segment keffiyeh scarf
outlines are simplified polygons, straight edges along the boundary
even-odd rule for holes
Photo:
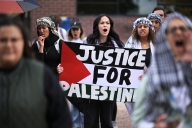
[[[150,20],[155,19],[157,19],[161,25],[163,23],[163,21],[160,15],[155,13],[151,13],[146,17]]]
[[[133,24],[133,29],[136,29],[137,26],[141,24],[146,24],[154,31],[155,31],[151,21],[145,17],[143,17],[136,19],[136,20]]]
[[[157,38],[154,44],[155,44],[155,49],[156,49],[154,54],[152,57],[152,62],[150,67],[146,75],[148,76],[148,81],[146,103],[146,110],[145,117],[146,121],[151,122],[155,122],[155,119],[160,115],[165,113],[169,113],[172,106],[171,107],[170,98],[170,92],[171,87],[175,87],[177,88],[186,85],[189,90],[189,97],[192,102],[192,70],[191,65],[190,63],[182,62],[175,62],[173,53],[169,44],[166,38],[165,32],[171,20],[176,19],[180,19],[190,28],[192,28],[192,24],[190,20],[184,16],[178,13],[173,13],[172,15],[165,20],[157,34]]]
[[[56,30],[56,28],[55,24],[51,19],[50,17],[42,17],[38,19],[37,19],[36,23],[36,27],[40,25],[43,25],[48,27],[49,29],[50,27],[51,32],[55,35],[59,37],[61,40],[62,38],[61,37]]]

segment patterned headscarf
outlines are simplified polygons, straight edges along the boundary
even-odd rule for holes
[[[185,85],[186,85],[190,92],[189,96],[192,102],[192,68],[190,63],[184,62],[175,62],[174,57],[174,55],[168,42],[166,36],[165,32],[170,22],[174,19],[179,19],[183,21],[189,28],[190,29],[192,29],[192,24],[190,20],[186,17],[182,15],[179,13],[173,13],[171,16],[165,19],[159,31],[158,31],[156,36],[157,38],[154,44],[155,44],[155,52],[153,56],[152,57],[152,62],[150,67],[146,75],[148,76],[148,83],[147,89],[145,119],[150,122],[155,122],[155,119],[160,115],[165,113],[169,113],[171,108],[170,99],[170,91],[171,87],[181,87]]]
[[[37,18],[36,24],[37,28],[39,25],[43,25],[46,26],[51,29],[51,32],[60,38],[61,38],[56,30],[56,28],[55,24],[51,19],[50,17],[42,17],[38,19]]]
[[[163,21],[160,15],[155,13],[151,13],[146,17],[150,20],[155,19],[157,19],[161,25],[163,23]]]
[[[149,26],[154,32],[155,30],[153,26],[151,21],[145,17],[140,17],[142,18],[138,18],[133,24],[133,28],[135,29],[139,24],[145,24]]]

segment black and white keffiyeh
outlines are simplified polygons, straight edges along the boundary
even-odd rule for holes
[[[50,17],[42,17],[36,20],[36,27],[40,26],[38,25],[43,25],[49,27],[50,28],[52,33],[59,37],[61,39],[62,39],[56,30],[56,28],[55,24],[51,19]]]
[[[146,110],[145,117],[146,121],[153,122],[155,122],[155,119],[160,115],[165,113],[169,113],[171,107],[169,99],[170,97],[170,88],[174,86],[175,87],[180,87],[186,85],[190,92],[189,96],[192,102],[192,70],[191,65],[190,63],[182,62],[175,62],[173,53],[169,44],[166,38],[166,36],[165,32],[171,20],[176,19],[180,19],[190,28],[192,28],[192,24],[190,20],[186,17],[182,15],[179,13],[173,13],[170,17],[166,18],[156,36],[157,38],[155,42],[154,41],[155,47],[155,52],[153,56],[152,57],[152,62],[150,67],[147,73],[148,81],[146,101]]]
[[[36,25],[36,26],[43,25],[44,25],[53,29],[55,29],[55,24],[51,19],[50,17],[42,17],[38,19],[37,18]]]
[[[138,25],[143,24],[147,24],[154,32],[155,30],[153,26],[151,21],[145,17],[141,17],[137,19],[136,18],[136,22],[135,20],[133,24],[133,29],[135,29]]]
[[[163,21],[160,15],[155,13],[151,13],[146,17],[150,20],[155,19],[157,19],[161,25],[163,23]]]

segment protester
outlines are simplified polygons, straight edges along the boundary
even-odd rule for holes
[[[67,33],[65,29],[61,27],[59,27],[62,23],[62,19],[57,15],[51,15],[50,17],[55,24],[56,28],[56,29],[61,37],[62,37],[62,38],[65,42],[67,39]]]
[[[65,128],[71,128],[72,126],[69,110],[65,98],[64,94],[56,78],[53,74],[52,71],[42,64],[32,59],[32,55],[31,50],[29,46],[29,42],[28,34],[25,30],[22,23],[17,20],[4,15],[0,17],[0,80],[0,91],[1,95],[0,106],[0,127],[3,128],[7,127],[14,128],[24,127],[25,128]]]
[[[83,128],[84,122],[83,107],[83,103],[81,102],[83,102],[81,98],[78,98],[68,97],[68,99],[71,103],[71,114],[72,118],[73,126],[77,128]],[[71,23],[70,28],[67,34],[68,40],[68,41],[78,43],[83,43],[84,38],[85,40],[84,34],[84,30],[83,32],[82,26],[80,22],[75,21]],[[57,66],[57,70],[59,74],[64,71],[62,70],[64,69],[60,64]]]
[[[37,25],[37,30],[38,40],[33,43],[32,47],[35,52],[37,59],[43,62],[50,67],[55,74],[57,76],[58,76],[57,69],[58,64],[61,62],[61,49],[62,41],[59,37],[58,33],[55,29],[55,25],[51,18],[47,17],[42,17],[38,19],[37,18],[36,27]]]
[[[159,14],[161,17],[163,21],[165,18],[165,12],[163,7],[157,6],[159,7],[155,7],[152,12],[153,13]]]
[[[138,18],[133,24],[132,36],[129,38],[125,45],[125,48],[136,49],[145,49],[147,50],[146,55],[144,71],[145,73],[148,67],[149,67],[151,58],[151,54],[153,54],[154,50],[153,42],[155,37],[155,33],[154,28],[151,21],[148,19],[144,17],[140,17],[142,18]],[[130,116],[132,116],[132,114],[134,103],[128,102],[126,103],[125,104],[127,109]],[[142,79],[143,75],[142,73],[141,76],[138,76],[138,79]]]
[[[87,39],[85,37],[84,31],[83,31],[81,23],[77,21],[75,21],[71,23],[70,28],[67,34],[68,41],[78,43],[83,43],[83,40]]]
[[[175,12],[171,10],[167,10],[166,15],[165,14],[166,18],[170,16],[170,14],[171,14]]]
[[[111,101],[103,101],[87,99],[84,99],[83,105],[84,109],[84,128],[99,128],[99,118],[100,116],[101,128],[113,128],[112,123],[112,113],[115,102]],[[122,48],[124,46],[122,42],[119,38],[118,34],[114,31],[113,27],[114,23],[112,19],[109,16],[102,14],[95,19],[93,23],[93,33],[87,37],[87,39],[83,42],[86,44],[95,45],[99,45],[109,47],[120,47]]]
[[[190,20],[186,17],[178,13],[174,13],[167,18],[166,18],[160,29],[157,34],[157,38],[155,42],[155,52],[153,56],[152,63],[147,73],[140,84],[138,93],[137,102],[136,102],[133,114],[133,123],[136,128],[143,128],[144,125],[147,128],[192,128],[192,104],[192,85],[192,47],[192,24]]]
[[[156,33],[158,31],[163,22],[163,21],[159,14],[153,13],[149,14],[147,17],[152,23],[154,27]]]

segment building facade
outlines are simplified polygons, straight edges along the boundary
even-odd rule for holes
[[[65,18],[70,19],[75,19],[80,21],[85,32],[86,36],[87,36],[92,33],[92,28],[94,19],[100,14],[107,14],[113,19],[114,23],[114,27],[115,31],[119,34],[121,40],[124,42],[128,39],[131,34],[133,23],[137,18],[143,16],[147,16],[157,5],[161,5],[167,8],[170,7],[174,9],[174,3],[178,3],[178,0],[35,0],[43,7],[34,10],[30,12],[31,25],[32,39],[37,38],[36,29],[35,23],[37,18],[39,18],[43,16],[58,15]],[[189,3],[192,3],[191,0],[186,0],[184,1],[189,2],[183,6],[190,5]],[[177,4],[175,8],[179,6],[181,4]],[[192,15],[192,11],[188,14]],[[186,10],[185,8],[184,6],[184,10]],[[171,1],[172,3],[169,2]]]

